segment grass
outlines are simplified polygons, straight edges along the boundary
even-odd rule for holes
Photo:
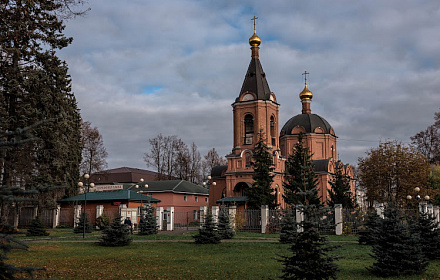
[[[80,242],[51,242],[44,240],[29,243],[30,247],[28,251],[15,251],[11,253],[9,262],[21,266],[44,266],[47,270],[47,275],[40,276],[62,279],[277,279],[280,275],[281,264],[276,259],[278,255],[288,255],[288,245],[284,245],[277,242],[278,234],[240,233],[233,239],[237,242],[224,242],[214,245],[197,245],[192,242],[192,232],[181,235],[173,235],[161,234],[150,236],[143,236],[133,235],[135,240],[162,240],[166,242],[135,242],[128,246],[119,248],[101,247],[92,242],[82,242],[82,235],[75,239]],[[370,246],[357,245],[357,236],[329,236],[331,240],[343,245],[334,253],[345,257],[337,262],[341,270],[338,274],[338,279],[355,279],[364,280],[382,279],[373,276],[364,268],[373,265],[374,259],[369,256]],[[393,280],[440,279],[440,261],[432,261],[426,272],[420,275],[407,277],[387,278]],[[92,233],[87,236],[88,240],[96,240],[100,233]],[[59,237],[63,236],[63,231],[58,230],[53,236]],[[69,232],[66,232],[68,238],[72,238]],[[177,242],[171,240],[184,241]]]

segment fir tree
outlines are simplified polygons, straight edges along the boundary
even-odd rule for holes
[[[365,228],[359,232],[359,236],[358,240],[359,244],[371,245],[375,244],[377,237],[377,233],[381,224],[381,218],[374,209],[370,211],[366,218],[365,225],[364,223]]]
[[[439,259],[440,257],[440,233],[439,224],[436,220],[435,216],[429,213],[425,212],[420,212],[416,216],[409,219],[408,223],[410,227],[411,232],[420,235],[420,245],[425,256],[430,260]]]
[[[92,226],[89,222],[87,214],[88,213],[82,212],[76,225],[77,226],[73,228],[74,233],[91,233],[92,231]]]
[[[279,260],[284,266],[282,270],[283,274],[281,279],[295,280],[336,279],[336,274],[338,270],[338,266],[334,263],[339,257],[335,255],[328,255],[328,253],[340,246],[329,246],[328,238],[320,235],[318,230],[319,220],[321,216],[322,208],[317,205],[300,206],[299,210],[304,214],[305,220],[295,224],[303,230],[295,235],[295,239],[288,250],[293,254],[289,256],[284,256]]]
[[[198,234],[194,235],[195,243],[198,244],[217,244],[221,242],[221,238],[219,232],[218,232],[216,224],[214,223],[212,213],[208,212],[205,218],[204,224],[202,226],[199,230]]]
[[[119,214],[112,222],[109,226],[105,228],[102,232],[103,233],[100,240],[98,244],[102,246],[114,247],[127,246],[132,242],[132,238],[130,234],[131,231],[129,227],[122,223],[122,218]]]
[[[376,275],[381,277],[400,276],[418,274],[424,271],[429,264],[422,250],[420,236],[420,234],[411,232],[404,220],[404,218],[399,209],[394,205],[388,205],[385,211],[384,216],[378,229],[376,241],[372,248],[372,256],[376,261],[372,266],[367,268],[371,272]]]
[[[157,234],[158,232],[158,227],[156,217],[154,214],[155,208],[149,205],[148,205],[146,206],[145,207],[145,214],[144,218],[140,220],[139,227],[140,228],[139,233],[141,235],[148,235]]]
[[[296,205],[304,205],[321,204],[321,201],[318,195],[317,184],[318,180],[314,170],[314,165],[308,149],[303,146],[303,133],[299,134],[298,142],[293,149],[293,153],[288,158],[286,162],[286,167],[285,171],[286,175],[286,182],[283,183],[284,190],[284,196],[285,202],[293,207]]]
[[[350,188],[350,180],[344,173],[344,166],[339,160],[336,164],[336,168],[332,180],[328,181],[332,188],[329,191],[329,198],[328,205],[333,207],[337,204],[341,204],[343,209],[353,209],[355,206],[354,198]]]
[[[31,224],[26,233],[26,236],[48,236],[49,234],[46,230],[44,225],[39,216],[36,216],[36,218],[32,220]]]
[[[228,209],[224,207],[225,208],[220,209],[219,213],[218,222],[218,232],[222,239],[231,239],[234,237],[235,233],[230,223]]]
[[[284,215],[281,220],[280,229],[280,243],[287,244],[289,244],[295,242],[298,230],[294,210],[290,209],[286,209]]]
[[[254,171],[252,177],[254,181],[252,187],[245,189],[245,194],[248,198],[247,204],[249,209],[260,209],[262,205],[268,205],[271,210],[276,207],[275,201],[276,197],[271,186],[273,182],[273,169],[274,171],[273,162],[273,155],[269,151],[269,149],[266,143],[266,138],[262,129],[258,134],[258,140],[254,147],[253,154],[253,160],[250,165],[254,168]]]

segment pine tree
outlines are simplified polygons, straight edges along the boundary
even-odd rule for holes
[[[283,274],[281,279],[291,280],[296,279],[301,280],[336,279],[336,274],[338,270],[338,266],[334,263],[339,257],[335,255],[329,255],[328,253],[341,246],[329,246],[328,238],[319,234],[318,226],[321,215],[322,208],[317,205],[309,205],[298,208],[306,218],[301,222],[295,224],[303,230],[296,234],[295,242],[291,243],[289,250],[293,255],[287,256],[282,256],[280,260],[284,266],[282,270]]]
[[[418,274],[424,271],[429,264],[422,250],[420,234],[411,232],[400,211],[396,206],[391,204],[385,210],[384,216],[378,229],[376,241],[372,248],[372,256],[376,261],[372,266],[367,268],[371,272],[376,275],[381,277],[400,276]]]
[[[420,245],[425,256],[430,260],[439,259],[440,257],[440,233],[439,224],[436,220],[435,216],[430,213],[425,212],[421,212],[415,217],[410,218],[408,222],[410,229],[412,233],[420,235]]]
[[[365,228],[359,232],[359,236],[358,240],[359,244],[371,245],[375,244],[377,238],[378,238],[377,233],[381,224],[381,218],[374,209],[373,211],[370,211],[366,218],[365,225],[364,223]]]
[[[303,146],[303,133],[299,134],[298,142],[293,149],[293,153],[287,158],[285,172],[287,181],[283,183],[284,190],[284,195],[283,195],[285,202],[293,207],[296,205],[304,205],[321,204],[321,201],[318,195],[317,184],[318,180],[314,170],[314,165],[308,149]]]
[[[218,224],[218,232],[221,238],[224,239],[231,239],[234,237],[235,233],[230,223],[229,215],[228,210],[225,206],[219,211]]]
[[[253,166],[254,170],[252,177],[254,181],[252,187],[245,189],[245,194],[248,198],[247,204],[249,209],[260,209],[262,205],[268,205],[270,210],[276,207],[276,202],[275,204],[276,196],[271,186],[273,182],[274,175],[273,174],[274,167],[273,166],[273,155],[269,151],[269,149],[266,143],[266,138],[262,129],[258,134],[258,140],[254,147],[253,156],[253,160],[250,165]]]
[[[284,214],[281,220],[280,237],[280,243],[287,244],[289,244],[295,242],[297,235],[298,228],[296,223],[295,214],[294,210],[290,209],[286,209]]]
[[[81,214],[77,223],[73,230],[75,234],[80,233],[91,233],[92,231],[92,226],[89,222],[89,220],[86,212],[81,213]]]
[[[198,234],[194,235],[195,243],[198,244],[217,244],[221,242],[221,238],[219,233],[217,229],[217,225],[214,223],[212,213],[208,212],[205,218],[204,224],[202,226],[199,230]]]
[[[333,174],[333,178],[329,182],[331,188],[329,191],[329,198],[328,205],[333,207],[337,204],[341,204],[343,209],[354,209],[355,205],[354,198],[350,188],[350,180],[344,173],[344,166],[339,160],[336,164],[335,173]]]
[[[107,227],[102,231],[103,233],[100,240],[98,244],[102,246],[114,247],[127,246],[132,242],[132,238],[130,234],[130,228],[126,226],[126,225],[122,223],[122,218],[119,214],[112,222],[109,227]]]
[[[46,230],[44,225],[39,216],[36,216],[36,218],[32,220],[31,224],[26,233],[26,236],[48,236],[49,234]]]
[[[155,208],[149,205],[148,205],[146,206],[145,207],[145,216],[139,224],[140,231],[139,232],[140,235],[148,235],[157,234],[158,232],[158,227],[156,217],[154,214]]]

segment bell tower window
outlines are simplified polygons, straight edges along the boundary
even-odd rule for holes
[[[274,116],[271,116],[270,119],[270,132],[271,142],[272,146],[275,146],[276,145],[276,141],[275,124],[275,120]]]
[[[246,145],[251,145],[253,142],[254,124],[253,116],[249,114],[247,114],[244,119],[245,128],[244,143]]]

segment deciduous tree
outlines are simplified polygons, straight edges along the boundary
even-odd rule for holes
[[[208,177],[209,176],[211,172],[213,167],[221,165],[227,165],[227,160],[223,157],[219,156],[215,148],[211,148],[205,156],[204,154],[204,158],[202,162],[202,170],[203,177],[204,179]]]
[[[380,144],[378,148],[374,148],[367,152],[367,157],[358,159],[358,173],[359,185],[366,190],[367,199],[369,203],[378,202],[394,202],[401,206],[407,203],[407,195],[413,193],[413,189],[418,186],[421,190],[420,195],[423,196],[428,195],[433,197],[434,191],[430,188],[428,183],[430,170],[428,161],[426,157],[412,147],[403,145],[396,141],[390,141]]]
[[[411,137],[412,143],[417,149],[421,153],[426,156],[431,164],[440,164],[440,112],[436,112],[434,118],[435,121],[433,125],[428,126],[426,130],[422,131]]]

